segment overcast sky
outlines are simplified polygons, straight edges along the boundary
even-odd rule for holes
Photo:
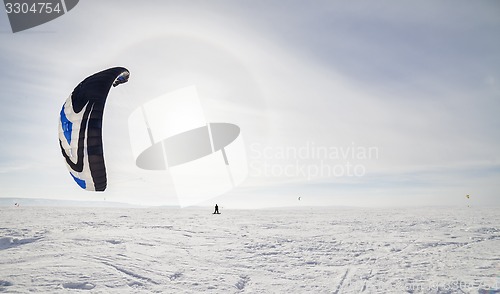
[[[178,201],[168,172],[143,171],[135,166],[130,146],[127,125],[128,116],[138,106],[165,93],[195,84],[208,121],[233,123],[240,126],[249,164],[249,176],[243,184],[226,194],[205,203],[239,208],[299,205],[348,205],[371,206],[402,205],[500,205],[500,4],[496,1],[366,1],[360,2],[320,1],[81,1],[74,9],[53,21],[23,32],[12,34],[6,13],[0,13],[0,138],[0,197],[22,197],[79,200],[106,200],[148,205],[177,205]],[[103,193],[82,191],[69,176],[59,149],[57,127],[61,106],[76,85],[87,76],[112,66],[124,66],[131,71],[130,82],[111,90],[105,110],[103,143],[108,174],[108,189]]]

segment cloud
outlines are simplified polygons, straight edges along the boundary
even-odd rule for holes
[[[448,185],[434,186],[444,177],[450,182],[459,170],[461,179],[467,183],[468,166],[484,171],[485,185],[484,193],[494,197],[495,186],[488,180],[496,175],[485,172],[498,165],[500,143],[497,134],[500,125],[498,91],[500,42],[497,37],[500,27],[497,5],[489,3],[471,4],[467,2],[398,4],[390,1],[363,4],[322,1],[312,4],[301,1],[280,2],[258,1],[252,3],[228,1],[189,3],[154,1],[138,6],[111,1],[100,3],[82,2],[67,15],[24,33],[0,35],[0,63],[4,73],[0,78],[2,107],[0,111],[0,135],[7,142],[1,146],[0,169],[10,177],[0,180],[3,191],[10,190],[30,196],[39,190],[38,186],[19,187],[7,182],[16,176],[33,176],[42,187],[52,187],[60,197],[89,197],[87,193],[73,192],[71,179],[67,175],[56,143],[57,114],[63,102],[77,83],[87,76],[109,66],[121,65],[131,69],[131,82],[110,92],[104,124],[104,141],[110,178],[131,179],[120,186],[110,186],[108,197],[122,198],[126,186],[130,200],[138,190],[152,196],[149,202],[176,201],[162,175],[154,175],[135,169],[128,144],[127,115],[139,105],[166,92],[194,84],[199,87],[201,100],[209,120],[228,121],[241,126],[246,145],[257,143],[267,146],[301,146],[308,142],[323,146],[377,146],[381,157],[366,164],[369,171],[386,191],[403,188],[399,185],[411,174],[413,183],[422,183],[421,193],[446,189]],[[295,183],[316,192],[304,179],[250,178],[243,189],[280,187],[282,183]],[[361,193],[374,186],[367,176],[348,188],[354,193]],[[50,166],[49,175],[66,177],[64,184],[39,175],[43,166]],[[32,168],[15,170],[17,164]],[[289,164],[292,160],[271,163]],[[337,186],[330,186],[324,191],[331,191]]]

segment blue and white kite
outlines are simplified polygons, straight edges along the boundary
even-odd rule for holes
[[[59,128],[59,141],[63,157],[65,158],[67,167],[72,177],[81,188],[91,191],[104,191],[107,185],[107,181],[102,140],[102,124],[104,108],[105,104],[110,88],[118,85],[127,82],[130,74],[126,68],[120,67],[115,67],[100,72],[88,77],[77,86],[64,104],[60,113]]]

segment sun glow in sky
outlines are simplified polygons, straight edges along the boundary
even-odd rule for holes
[[[469,2],[465,1],[420,2],[379,1],[367,3],[351,3],[335,1],[81,1],[74,9],[55,20],[29,30],[12,34],[6,13],[0,13],[0,137],[0,198],[44,198],[74,200],[104,200],[149,205],[179,205],[169,172],[146,171],[135,166],[127,126],[128,117],[137,107],[164,94],[192,85],[196,86],[207,122],[224,122],[238,125],[247,150],[248,177],[241,185],[225,194],[201,204],[224,203],[225,207],[259,207],[301,205],[348,205],[371,206],[402,205],[469,205],[500,205],[500,37],[500,4],[494,1]],[[112,66],[124,66],[131,71],[130,82],[111,90],[105,109],[103,139],[109,187],[103,194],[82,191],[68,175],[58,144],[57,129],[60,107],[76,85],[87,76]]]

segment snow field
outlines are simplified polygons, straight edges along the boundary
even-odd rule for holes
[[[0,212],[0,292],[15,293],[39,292],[54,293],[68,293],[76,290],[97,293],[360,293],[500,293],[500,216],[495,208],[407,208],[403,209],[333,208],[317,208],[253,210],[222,210],[222,215],[211,215],[211,209],[132,208],[95,208],[1,207]]]

